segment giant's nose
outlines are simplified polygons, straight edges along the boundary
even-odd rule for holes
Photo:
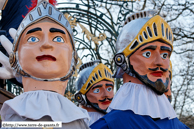
[[[164,65],[164,58],[163,60],[160,54],[160,52],[156,52],[158,53],[155,53],[154,57],[155,55],[155,58],[153,62],[155,66],[159,66],[159,67]]]
[[[103,89],[102,97],[105,98],[109,97],[110,92],[108,92],[106,87],[104,88]]]
[[[50,49],[52,51],[53,50],[53,46],[52,43],[49,42],[47,38],[47,40],[45,39],[41,45],[40,47],[40,51],[46,50]]]

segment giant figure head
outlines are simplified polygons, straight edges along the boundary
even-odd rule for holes
[[[13,47],[13,52],[10,56],[10,62],[11,66],[16,72],[24,77],[33,79],[39,81],[46,81],[44,82],[53,81],[65,81],[70,78],[73,73],[75,69],[75,66],[77,62],[77,57],[74,45],[73,32],[70,25],[68,21],[61,12],[56,9],[53,5],[46,1],[42,0],[42,1],[38,3],[36,7],[27,14],[21,23],[18,29],[14,40]]]
[[[169,81],[169,74],[168,69],[169,67],[170,57],[173,47],[172,42],[173,44],[173,34],[171,29],[169,25],[158,15],[153,16],[156,12],[153,10],[148,11],[143,11],[133,14],[128,17],[118,38],[116,44],[117,53],[114,58],[116,65],[120,67],[116,71],[115,77],[120,77],[123,75],[123,71],[130,75],[135,77],[139,79],[140,81],[160,95],[164,93],[168,87]]]
[[[110,69],[102,63],[98,64],[99,61],[92,61],[94,62],[89,62],[84,64],[80,67],[80,71],[78,77],[76,81],[76,86],[79,91],[75,94],[75,98],[82,106],[90,108],[94,108],[97,111],[101,112],[105,114],[107,109],[111,102],[113,98],[114,94],[113,90],[114,86],[114,81],[112,77],[112,73]]]

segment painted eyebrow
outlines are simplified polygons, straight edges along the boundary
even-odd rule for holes
[[[104,85],[97,85],[93,87],[92,86],[92,90],[99,87],[102,87]]]
[[[154,45],[149,45],[151,46],[145,47],[145,48],[140,51],[143,51],[149,49],[154,50],[158,47]]]
[[[52,33],[57,32],[64,34],[66,34],[63,30],[55,28],[50,28],[50,30],[48,30]]]
[[[171,52],[172,51],[170,47],[162,46],[160,48],[161,50],[165,50]]]
[[[106,84],[106,86],[110,86],[114,87],[113,84]]]
[[[38,27],[36,28],[34,28],[28,31],[26,35],[32,33],[36,32],[37,31],[42,31],[42,29]]]

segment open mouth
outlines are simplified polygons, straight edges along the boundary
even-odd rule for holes
[[[162,71],[155,71],[157,72],[153,72],[150,74],[156,77],[162,77],[163,73]]]
[[[111,101],[110,101],[105,101],[100,104],[107,105],[111,103]]]
[[[45,60],[56,61],[56,58],[50,55],[41,55],[43,56],[38,56],[36,57],[37,61],[41,61]]]

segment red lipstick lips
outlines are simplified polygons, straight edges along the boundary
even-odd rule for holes
[[[111,103],[111,101],[106,101],[102,102],[103,105],[107,105]]]
[[[43,56],[38,56],[36,57],[37,61],[41,61],[45,60],[56,61],[56,58],[50,55],[41,55]]]
[[[163,73],[162,71],[155,71],[157,72],[152,72],[151,74],[156,77],[162,77]]]

